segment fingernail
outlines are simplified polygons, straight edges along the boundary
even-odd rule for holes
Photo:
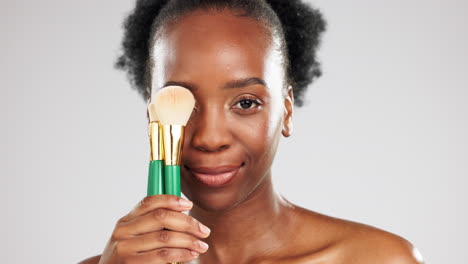
[[[201,232],[205,234],[209,234],[211,231],[209,228],[200,223],[199,222],[199,227]]]
[[[191,251],[191,254],[196,257],[200,256],[199,255],[199,253],[195,251]]]
[[[183,207],[192,207],[193,203],[192,202],[182,198],[179,199],[179,204]]]
[[[204,251],[208,249],[209,245],[208,247],[208,244],[202,241],[198,241],[198,243],[199,247],[203,249]]]

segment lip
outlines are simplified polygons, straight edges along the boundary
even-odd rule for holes
[[[214,167],[199,167],[191,168],[187,166],[186,167],[193,175],[196,180],[201,183],[207,186],[212,187],[220,187],[226,185],[231,182],[238,173],[243,164],[239,165],[229,165]]]

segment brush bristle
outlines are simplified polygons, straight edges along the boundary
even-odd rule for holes
[[[148,110],[150,122],[155,122],[159,121],[156,110],[156,107],[154,102],[153,102],[148,105]]]
[[[179,86],[167,86],[158,91],[153,98],[152,102],[154,103],[157,116],[162,125],[176,125],[185,126],[187,123],[192,113],[195,104],[195,100],[193,94],[187,89],[183,87]]]

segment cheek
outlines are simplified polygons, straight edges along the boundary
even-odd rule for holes
[[[269,140],[269,123],[267,119],[258,115],[254,117],[244,118],[245,117],[235,119],[243,119],[236,122],[232,122],[232,124],[237,124],[232,129],[234,137],[238,143],[239,142],[251,155],[258,155],[257,153],[264,151],[267,144]]]
[[[276,147],[276,139],[278,132],[280,116],[270,110],[273,110],[269,107],[264,109],[260,112],[247,117],[243,116],[242,117],[234,116],[230,122],[235,140],[242,146],[254,163],[261,162],[270,158]]]

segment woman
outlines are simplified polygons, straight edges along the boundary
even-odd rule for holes
[[[192,90],[197,102],[196,108],[186,128],[186,138],[183,148],[182,191],[189,200],[168,195],[146,197],[128,214],[119,220],[102,255],[86,260],[81,263],[165,263],[172,262],[217,263],[395,263],[407,264],[422,263],[412,245],[402,238],[372,227],[323,215],[291,204],[273,190],[271,168],[280,136],[288,137],[292,131],[293,103],[301,105],[301,95],[314,78],[320,75],[319,65],[315,59],[315,52],[325,25],[320,13],[298,0],[267,1],[259,0],[182,0],[156,1],[138,1],[135,10],[126,21],[126,33],[123,44],[124,52],[118,63],[119,67],[128,71],[131,81],[148,100],[150,93],[169,85],[180,85]]]

